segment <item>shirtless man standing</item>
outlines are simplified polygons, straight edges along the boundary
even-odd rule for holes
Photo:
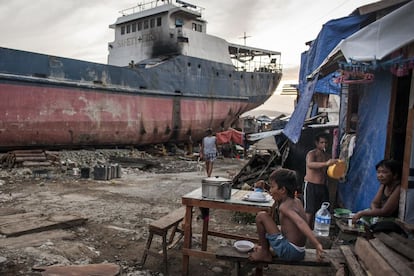
[[[328,143],[328,135],[325,133],[321,133],[316,135],[314,140],[315,144],[315,148],[307,153],[306,158],[306,174],[304,178],[304,206],[306,214],[306,220],[309,226],[313,229],[313,222],[315,214],[323,202],[329,202],[329,193],[327,185],[327,176],[326,172],[328,167],[338,162],[338,159],[330,159],[330,155],[326,151]]]

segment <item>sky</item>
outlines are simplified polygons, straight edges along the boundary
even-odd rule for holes
[[[108,43],[114,41],[114,33],[108,26],[116,21],[120,15],[119,11],[135,6],[144,1],[120,0],[35,0],[0,0],[0,47],[5,47],[102,63],[107,63]],[[300,61],[300,54],[307,49],[305,43],[316,38],[324,23],[330,20],[347,16],[358,7],[370,3],[377,2],[373,0],[223,0],[187,0],[185,1],[203,8],[203,18],[208,21],[207,33],[223,38],[232,43],[244,44],[243,33],[247,33],[246,45],[259,48],[282,52],[282,58],[281,62],[284,69],[284,80],[297,80]]]

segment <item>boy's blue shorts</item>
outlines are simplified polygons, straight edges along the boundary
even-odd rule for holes
[[[279,233],[280,234],[266,234],[266,238],[276,254],[281,260],[292,261],[299,261],[304,259],[305,257],[305,249],[303,248],[295,248],[295,246],[290,243],[283,235]]]

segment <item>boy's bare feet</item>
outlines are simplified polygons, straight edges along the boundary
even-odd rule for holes
[[[255,247],[253,252],[249,255],[249,260],[252,261],[260,261],[271,262],[272,260],[272,255],[270,251],[262,248],[261,246],[256,246],[258,247]]]

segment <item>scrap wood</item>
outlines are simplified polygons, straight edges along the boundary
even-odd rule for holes
[[[1,220],[1,216],[3,216],[17,214],[25,213],[26,212],[22,209],[9,208],[5,207],[0,207],[0,222]]]
[[[388,235],[384,233],[379,233],[374,236],[377,238],[386,245],[394,250],[412,261],[414,261],[414,249],[410,246],[409,242],[413,242],[410,240],[406,239],[401,236],[397,234],[393,235]]]
[[[51,166],[54,162],[58,162],[59,158],[55,155],[46,152],[42,150],[18,150],[14,151],[6,153],[8,154],[3,155],[0,161],[4,167],[12,168],[16,166]]]
[[[5,248],[10,250],[24,248],[31,246],[42,246],[45,242],[50,241],[66,239],[67,240],[72,240],[76,237],[73,233],[59,229],[57,230],[53,230],[36,233],[27,234],[16,237],[12,237],[0,239],[0,248]]]
[[[347,266],[351,274],[351,275],[358,276],[362,276],[366,275],[366,274],[358,261],[356,257],[353,253],[350,247],[350,246],[341,245],[340,248],[340,249],[344,256],[347,264]]]
[[[401,275],[414,275],[414,270],[411,269],[408,265],[409,265],[408,260],[391,249],[387,247],[384,243],[383,243],[378,239],[376,238],[369,241],[370,243],[383,257],[396,272]]]
[[[358,237],[355,246],[355,252],[368,272],[373,275],[381,275],[394,276],[398,275],[397,273],[388,263],[367,240],[361,237]]]
[[[23,214],[17,214],[9,216],[5,216],[1,217],[0,228],[0,234],[4,235],[7,237],[13,237],[31,233],[41,232],[47,230],[68,228],[86,223],[84,222],[88,219],[73,215],[67,215],[57,214],[47,215],[35,213],[25,213]]]
[[[115,276],[120,275],[121,269],[119,265],[115,264],[107,263],[101,264],[76,265],[60,266],[38,267],[33,267],[33,270],[40,271],[42,276],[53,276],[57,275],[62,276],[89,276],[93,275],[108,276]]]
[[[20,164],[24,167],[48,167],[52,165],[52,163],[48,161],[40,162],[29,161],[25,161]]]

